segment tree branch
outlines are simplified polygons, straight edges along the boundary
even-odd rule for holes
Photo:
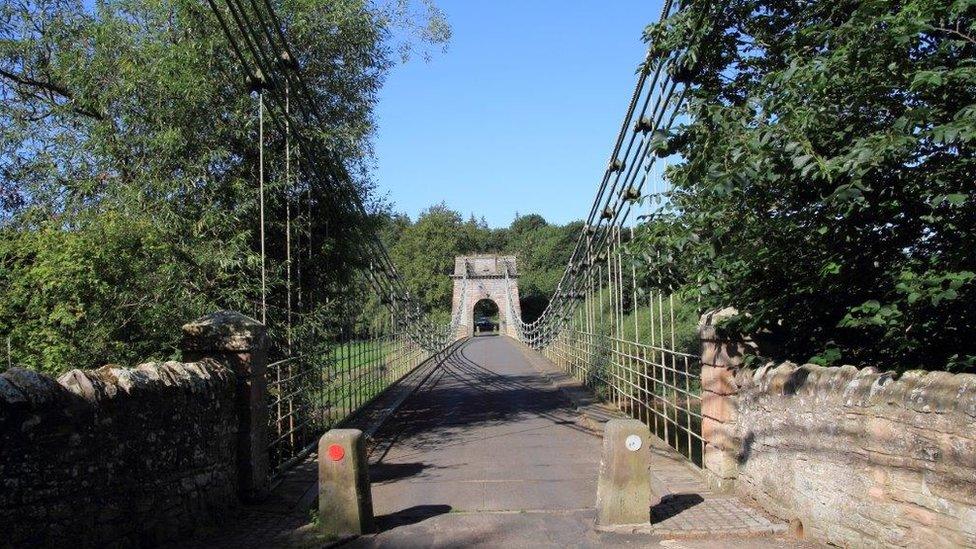
[[[935,30],[941,31],[951,35],[954,35],[964,40],[973,44],[976,44],[976,38],[962,32],[957,29],[946,28],[934,26],[932,28]]]
[[[63,86],[50,82],[40,81],[8,71],[0,67],[0,77],[3,77],[19,85],[31,87],[46,91],[57,95],[75,104],[75,98],[73,93]],[[71,108],[73,112],[101,121],[105,119],[104,115],[96,111],[73,104]]]

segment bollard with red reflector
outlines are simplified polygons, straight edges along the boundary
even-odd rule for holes
[[[368,469],[362,432],[356,429],[333,429],[324,434],[320,439],[318,447],[319,487],[319,529],[326,535],[338,538],[360,535],[371,531],[373,527],[373,516]]]

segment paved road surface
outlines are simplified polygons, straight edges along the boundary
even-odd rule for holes
[[[378,517],[418,506],[439,506],[452,512],[501,511],[575,510],[590,508],[594,505],[601,441],[576,423],[578,415],[565,396],[528,363],[520,349],[506,337],[477,337],[467,343],[435,373],[430,384],[405,403],[392,420],[378,433],[372,468],[374,511]]]
[[[682,548],[709,547],[795,547],[796,542],[781,538],[751,538],[698,540],[669,540],[660,535],[599,533],[593,529],[595,496],[601,446],[600,437],[578,412],[573,402],[538,368],[541,357],[524,351],[507,337],[477,337],[465,343],[376,435],[378,443],[371,456],[372,495],[379,533],[350,542],[348,547],[571,547],[656,546]],[[732,525],[739,517],[734,499],[705,495],[709,499],[685,496],[703,521]],[[656,480],[692,482],[705,493],[691,472],[673,457],[657,458],[655,468],[665,474]],[[745,517],[766,520],[746,509]],[[668,490],[658,482],[657,491]]]
[[[660,444],[651,449],[652,490],[669,498],[652,510],[656,529],[650,534],[615,534],[598,532],[593,529],[595,496],[601,446],[601,423],[616,413],[594,401],[591,395],[538,354],[525,351],[507,337],[480,337],[464,342],[440,364],[429,363],[410,378],[427,379],[378,432],[370,455],[373,504],[379,533],[339,543],[343,547],[437,548],[472,547],[663,547],[689,549],[721,547],[794,548],[800,544],[785,537],[741,537],[745,534],[784,527],[734,497],[708,492],[685,460]],[[311,519],[316,502],[316,465],[314,455],[290,471],[266,502],[244,507],[217,528],[173,546],[208,548],[320,547],[336,545],[318,534]],[[393,390],[376,405],[380,410],[407,393]],[[368,411],[360,416],[366,422],[382,414]],[[400,390],[417,385],[412,382],[400,385]],[[697,539],[687,539],[688,534],[696,531]]]

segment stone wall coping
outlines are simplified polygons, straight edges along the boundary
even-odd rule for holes
[[[0,375],[0,380],[4,381],[7,388],[5,391],[0,391],[0,405],[8,406],[22,404],[32,407],[40,407],[56,401],[61,398],[65,388],[48,375],[27,369],[15,367],[8,370]],[[6,397],[12,397],[8,401]]]
[[[755,369],[743,368],[736,373],[735,380],[741,391],[754,392],[758,395],[789,396],[793,395],[840,399],[846,407],[868,407],[882,405],[898,405],[922,413],[960,413],[976,420],[976,374],[935,371],[909,370],[899,376],[893,371],[880,372],[874,367],[858,368],[854,366],[826,367],[813,364],[798,365],[792,362],[770,363]]]
[[[20,409],[37,410],[43,408],[69,406],[84,401],[92,405],[124,396],[171,391],[188,391],[194,393],[207,393],[232,382],[233,374],[227,367],[210,358],[197,363],[165,362],[153,362],[141,364],[133,368],[125,368],[114,365],[108,365],[92,370],[75,369],[63,374],[56,379],[46,374],[23,368],[12,368],[0,375],[0,411]]]
[[[12,525],[4,531],[13,544],[103,546],[156,545],[221,520],[230,509],[267,483],[267,417],[265,380],[266,334],[263,325],[243,315],[222,311],[187,325],[187,339],[197,346],[184,354],[183,361],[150,361],[130,367],[110,364],[94,369],[74,369],[57,376],[18,367],[0,373],[0,467],[4,488],[0,493],[0,523]]]
[[[182,326],[183,336],[181,347],[184,351],[199,352],[247,352],[257,350],[266,349],[268,345],[268,340],[265,326],[257,320],[234,311],[221,310],[214,312]]]

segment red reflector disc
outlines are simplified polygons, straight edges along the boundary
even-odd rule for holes
[[[339,461],[343,459],[345,453],[343,448],[338,445],[334,444],[329,446],[328,450],[328,454],[329,458],[333,461]]]

